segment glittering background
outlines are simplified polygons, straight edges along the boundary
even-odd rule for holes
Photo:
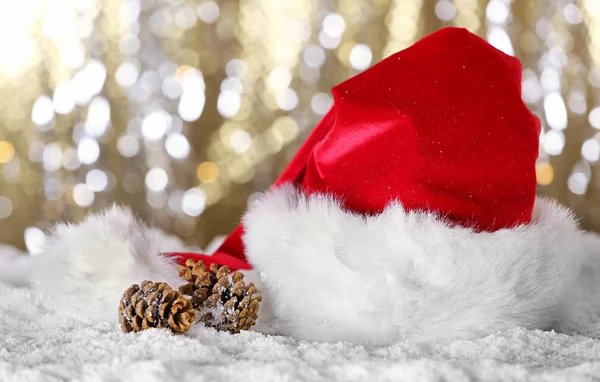
[[[453,25],[467,28],[523,62],[523,99],[544,123],[538,171],[539,192],[550,195],[574,208],[585,228],[600,229],[600,180],[595,165],[600,156],[600,6],[599,0],[363,0],[21,0],[0,2],[0,241],[35,250],[44,233],[57,219],[75,221],[114,202],[130,205],[140,217],[185,239],[191,246],[204,246],[216,235],[226,234],[238,222],[248,200],[273,182],[318,120],[332,104],[329,88],[441,27]]]

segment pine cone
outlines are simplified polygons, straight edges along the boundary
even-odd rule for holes
[[[119,318],[121,323],[121,327],[124,332],[139,331],[151,328],[170,328],[173,332],[182,333],[188,330],[196,318],[196,313],[191,302],[187,299],[179,292],[171,288],[168,284],[159,282],[144,281],[141,285],[134,284],[124,292],[119,308]]]
[[[188,259],[185,266],[180,266],[179,273],[188,283],[179,288],[181,293],[191,297],[192,305],[199,311],[200,321],[211,327],[232,333],[238,333],[242,330],[247,330],[254,325],[258,317],[258,308],[262,297],[257,294],[257,289],[253,283],[246,285],[243,280],[244,276],[241,272],[230,273],[230,269],[226,266],[211,265],[208,271],[202,261],[195,263],[192,259]]]

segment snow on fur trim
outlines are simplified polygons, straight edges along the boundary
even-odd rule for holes
[[[174,288],[182,284],[177,272],[177,266],[173,261],[160,255],[161,252],[183,250],[184,246],[179,240],[167,235],[160,230],[146,226],[137,220],[129,209],[115,206],[101,213],[91,215],[79,224],[57,224],[45,242],[41,255],[32,258],[34,267],[34,287],[49,306],[64,313],[94,320],[108,320],[116,322],[118,303],[123,292],[131,285],[145,280],[162,281],[169,283]]]
[[[492,232],[477,233],[469,229],[452,227],[433,213],[405,211],[400,204],[394,203],[377,216],[361,216],[344,211],[334,199],[324,195],[307,196],[288,185],[272,191],[251,205],[243,220],[245,231],[244,241],[249,261],[261,275],[279,323],[279,332],[301,339],[324,341],[349,341],[362,344],[383,345],[402,339],[429,341],[444,339],[472,339],[514,327],[547,329],[554,324],[565,296],[577,277],[584,253],[576,223],[568,210],[544,199],[537,199],[531,224]]]

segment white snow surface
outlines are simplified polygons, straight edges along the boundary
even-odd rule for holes
[[[465,381],[587,381],[600,379],[600,256],[590,256],[584,265],[578,290],[574,292],[573,305],[565,314],[561,325],[554,331],[527,330],[520,328],[494,334],[477,340],[445,342],[417,345],[406,341],[383,347],[369,347],[344,343],[321,343],[295,340],[289,337],[271,336],[249,331],[232,335],[197,325],[184,335],[175,335],[165,330],[154,329],[139,333],[123,334],[117,324],[106,322],[94,323],[61,315],[46,308],[27,284],[25,263],[13,248],[2,246],[0,253],[0,381],[196,381]],[[599,241],[593,240],[589,245],[596,245]]]

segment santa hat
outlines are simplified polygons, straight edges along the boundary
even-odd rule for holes
[[[260,276],[262,292],[270,309],[276,332],[308,340],[338,340],[380,345],[404,338],[418,341],[477,337],[513,327],[548,329],[555,323],[568,289],[577,277],[583,252],[578,228],[569,211],[536,196],[535,164],[538,153],[540,123],[521,101],[521,64],[464,29],[444,28],[332,89],[335,104],[314,130],[268,193],[251,205],[240,224],[212,256],[180,252],[177,248],[158,256],[164,246],[147,237],[143,228],[117,209],[73,227],[58,226],[45,251],[50,262],[59,260],[61,277],[47,277],[39,285],[46,294],[58,294],[70,304],[84,294],[101,302],[96,306],[78,304],[77,313],[115,314],[119,295],[130,283],[160,277],[176,283],[176,270],[170,259],[182,263],[189,258],[241,269]],[[116,220],[119,227],[104,227],[101,222]],[[114,234],[124,243],[115,247]],[[100,288],[108,277],[111,287]]]

